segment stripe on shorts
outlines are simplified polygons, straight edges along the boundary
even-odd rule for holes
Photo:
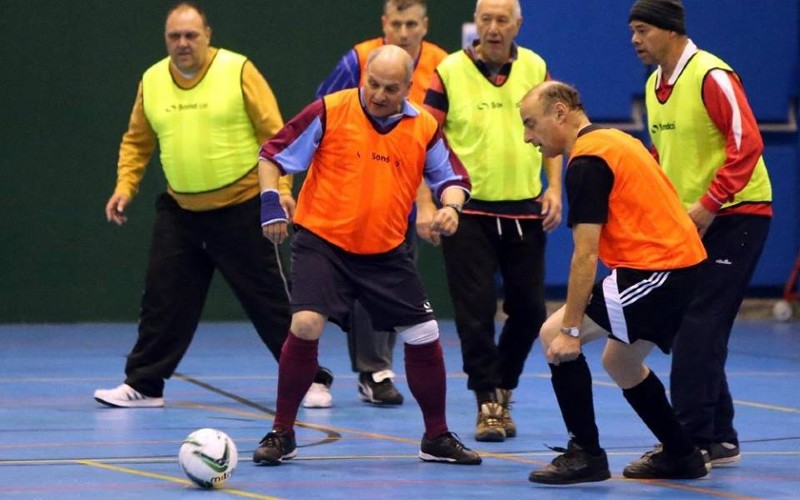
[[[624,315],[623,308],[636,302],[664,284],[671,272],[655,272],[647,278],[636,283],[620,293],[617,281],[617,270],[612,270],[611,274],[603,280],[603,289],[605,302],[612,334],[623,342],[630,344],[630,340]]]
[[[646,279],[639,282],[624,291],[620,294],[622,306],[625,306],[633,303],[647,295],[655,289],[663,285],[670,273],[668,272],[656,272]]]

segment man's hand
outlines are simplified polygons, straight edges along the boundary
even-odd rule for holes
[[[288,223],[292,222],[296,208],[296,202],[294,198],[291,194],[287,195],[281,194],[280,197],[280,203],[283,208],[288,216]]]
[[[560,363],[574,360],[581,354],[581,344],[580,339],[564,334],[559,334],[551,343],[547,351],[546,356],[548,363],[558,366]]]
[[[559,225],[562,219],[562,203],[560,190],[550,187],[545,190],[542,199],[542,215],[545,216],[542,222],[542,225],[545,232],[550,232],[556,229]]]
[[[439,235],[450,236],[455,233],[458,227],[459,219],[459,212],[454,208],[450,206],[445,206],[436,211],[431,226],[431,233],[436,235],[437,239]]]
[[[435,246],[439,245],[441,241],[440,235],[432,230],[433,223],[437,210],[433,203],[425,204],[421,204],[417,203],[416,227],[416,231],[421,238]]]
[[[689,206],[688,214],[696,226],[701,237],[702,238],[715,218],[716,214],[707,209],[698,201]]]
[[[127,217],[123,214],[130,201],[129,197],[124,195],[115,193],[109,199],[105,207],[106,216],[108,221],[116,224],[121,225],[127,222]]]

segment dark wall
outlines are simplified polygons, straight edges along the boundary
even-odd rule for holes
[[[150,65],[166,55],[163,40],[164,17],[172,2],[153,0],[121,1],[95,0],[64,2],[53,0],[0,0],[0,58],[3,62],[0,115],[0,322],[127,321],[136,320],[153,215],[153,199],[165,186],[157,161],[148,171],[141,192],[130,209],[128,223],[120,228],[105,221],[104,206],[114,187],[119,140],[126,128],[140,74]],[[312,100],[316,87],[333,67],[340,56],[357,41],[380,34],[381,0],[293,0],[285,3],[272,0],[202,1],[213,30],[212,43],[244,53],[253,60],[272,86],[286,120]],[[453,51],[460,46],[460,23],[471,18],[472,2],[430,2],[431,25],[428,38]],[[240,308],[218,275],[207,305],[206,318],[223,319],[243,318]],[[436,251],[427,251],[423,259],[432,270],[430,294],[446,299]],[[450,301],[437,298],[434,303],[447,310]]]
[[[165,186],[157,161],[148,173],[123,228],[107,224],[102,210],[114,186],[117,152],[142,71],[165,55],[162,21],[171,2],[157,0],[115,1],[0,0],[0,59],[2,63],[0,123],[0,322],[132,321],[136,318],[153,216],[153,199]],[[379,34],[382,0],[210,0],[203,3],[213,29],[212,43],[247,54],[271,83],[286,120],[310,101],[319,82],[354,42]],[[630,1],[522,0],[524,23],[521,39],[548,59],[554,76],[577,84],[584,92],[590,113],[600,113],[600,119],[624,120],[645,74],[629,47],[626,15]],[[763,9],[763,0],[686,1],[689,31],[698,43],[715,51],[742,73],[759,118],[766,123],[782,120],[789,97],[797,96],[798,30],[800,19],[796,0],[769,0],[770,9]],[[766,159],[773,178],[777,214],[764,256],[754,279],[754,285],[777,290],[784,282],[800,245],[798,164],[800,144],[797,132],[766,132]],[[429,0],[431,27],[428,38],[449,50],[459,49],[461,23],[472,19],[473,0]],[[423,244],[420,264],[434,307],[441,316],[452,314],[438,250]],[[569,233],[563,226],[549,240],[547,286],[563,289],[571,246]],[[218,275],[204,316],[208,319],[239,319],[244,316]]]

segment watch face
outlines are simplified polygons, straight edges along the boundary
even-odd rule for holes
[[[580,334],[579,328],[577,327],[563,327],[559,330],[563,333],[568,335],[572,337],[578,338]]]

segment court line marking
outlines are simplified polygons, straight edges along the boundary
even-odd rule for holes
[[[79,464],[86,466],[94,467],[153,479],[157,479],[189,486],[195,485],[190,480],[168,475],[148,472],[109,464],[93,460],[77,460],[73,462]],[[238,496],[263,500],[282,500],[278,497],[268,496],[230,488],[223,487],[214,490]]]
[[[722,498],[729,498],[741,500],[758,500],[760,497],[749,496],[712,490],[678,483],[659,480],[652,480],[636,479],[622,478],[623,481],[638,482],[646,484],[650,484],[666,488],[684,491]],[[699,481],[707,480],[700,477]]]
[[[800,408],[796,408],[755,402],[735,399],[733,402],[738,405],[753,408],[768,410],[785,413],[800,414]],[[594,385],[609,388],[619,389],[616,383],[600,380],[595,380],[593,377],[592,384]],[[551,375],[547,374],[530,374],[522,378],[532,378],[549,379]],[[668,390],[666,394],[670,394]]]
[[[344,433],[381,440],[416,444],[417,440],[370,432],[360,431],[348,428],[314,424],[297,420],[295,426],[328,432],[333,431],[340,435]],[[759,498],[728,493],[700,487],[690,486],[657,480],[634,480],[646,483],[668,488],[694,492],[721,498],[731,498],[743,500],[753,500]],[[551,462],[532,459],[527,459],[517,456],[511,456],[479,450],[475,450],[483,457],[488,457],[525,464],[546,465]],[[188,376],[181,374],[178,377],[184,380],[207,388],[215,393],[222,394],[227,392]],[[260,408],[260,406],[241,397],[234,395],[235,401],[247,401],[252,408]],[[629,481],[630,479],[615,475],[611,478]],[[213,410],[213,406],[208,405],[206,409]],[[274,415],[274,410],[269,410],[269,414]],[[256,415],[265,420],[264,415]],[[618,387],[614,383],[612,387]]]
[[[114,465],[95,460],[40,460],[25,462],[29,464],[36,463],[75,463],[139,476],[153,478],[186,485],[193,485],[189,480],[167,475],[147,472]],[[758,498],[712,490],[700,487],[658,480],[633,480],[617,475],[612,475],[612,479],[623,481],[637,481],[661,487],[699,493],[714,497],[747,500]],[[416,444],[417,440],[340,427],[334,427],[298,421],[297,426],[303,427],[328,433],[333,432],[350,434],[374,439]],[[188,403],[181,403],[181,407],[194,408],[263,420],[272,420],[271,415],[204,404]],[[383,458],[391,459],[396,458],[412,458],[416,455],[401,454],[403,455],[365,455],[313,456],[299,457],[294,460],[311,461],[337,460],[348,459],[357,460]],[[525,464],[543,465],[549,463],[541,460],[527,459],[520,455],[515,456],[499,453],[494,453],[478,450],[482,456]],[[277,497],[267,496],[240,490],[223,488],[221,491],[242,497],[271,500],[281,500]],[[538,455],[551,455],[551,452],[534,452]],[[121,462],[125,459],[109,459],[109,461]],[[135,459],[141,463],[142,459]]]

